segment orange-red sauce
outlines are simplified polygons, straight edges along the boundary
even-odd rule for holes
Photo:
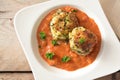
[[[83,26],[88,29],[95,33],[98,39],[98,42],[91,53],[89,55],[85,56],[79,55],[71,51],[69,43],[61,42],[61,44],[57,46],[53,46],[51,42],[53,38],[52,37],[49,24],[50,24],[51,18],[52,20],[52,15],[54,14],[56,10],[54,10],[50,12],[41,22],[38,28],[37,32],[37,36],[38,44],[42,47],[40,48],[39,49],[40,54],[42,57],[48,64],[56,67],[59,68],[66,70],[71,71],[81,68],[82,68],[92,63],[96,58],[99,52],[101,44],[101,35],[97,25],[94,20],[89,17],[83,12],[79,10],[76,13],[77,16],[79,21],[80,26]],[[45,55],[47,51],[50,51],[55,53],[55,55],[52,60],[48,59],[47,59]],[[63,56],[70,56],[71,58],[71,60],[69,62],[65,63],[62,62],[61,59]],[[42,31],[46,33],[46,38],[45,40],[41,40],[39,36],[39,33]],[[71,9],[77,9],[70,6],[65,6],[60,8],[66,11],[71,11]]]

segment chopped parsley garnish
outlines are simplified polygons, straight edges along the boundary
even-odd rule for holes
[[[56,55],[52,52],[47,52],[46,54],[46,58],[51,59],[49,60],[53,59],[53,56]]]
[[[77,10],[75,9],[73,10],[71,11],[73,12],[77,12]]]
[[[79,41],[80,44],[82,44],[86,41],[85,38],[80,38]]]
[[[39,35],[42,40],[44,40],[46,38],[46,34],[44,32],[40,32],[40,34]]]
[[[66,62],[70,61],[71,58],[69,56],[65,56],[62,58],[62,62]]]
[[[66,24],[67,22],[71,22],[70,21],[69,19],[65,19]]]
[[[76,51],[79,53],[81,53],[81,51]]]
[[[59,44],[58,43],[57,40],[52,40],[52,44],[55,46]]]
[[[67,34],[63,34],[63,35],[67,40],[69,36]]]

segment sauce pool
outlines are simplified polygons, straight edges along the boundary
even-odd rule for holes
[[[96,58],[99,52],[101,44],[101,35],[97,25],[94,20],[89,17],[83,12],[77,9],[77,11],[78,12],[75,12],[76,15],[78,19],[79,23],[79,25],[84,27],[88,29],[94,33],[94,35],[95,33],[98,39],[98,43],[95,46],[93,50],[89,55],[85,56],[79,55],[72,51],[71,52],[70,45],[70,44],[63,41],[60,42],[60,45],[56,46],[53,46],[51,41],[53,40],[52,35],[50,29],[50,22],[54,13],[57,11],[55,10],[51,11],[47,16],[44,17],[39,26],[37,31],[37,35],[38,45],[42,46],[39,48],[39,52],[42,57],[49,65],[54,66],[58,68],[65,69],[63,70],[73,71],[84,67],[92,63]],[[55,54],[55,56],[51,60],[46,58],[46,52],[49,52],[47,51],[54,52]],[[65,63],[62,62],[61,59],[63,56],[70,56],[71,58],[71,60],[69,62]],[[66,6],[59,8],[61,9],[69,12],[70,11],[74,9],[75,9],[77,8],[74,8],[70,6]],[[41,32],[45,32],[46,36],[46,39],[45,40],[41,40],[39,34]]]

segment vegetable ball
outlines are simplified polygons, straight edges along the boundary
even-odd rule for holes
[[[70,41],[69,40],[70,44],[70,48],[73,49],[71,50],[77,53],[78,54],[82,55],[86,55],[90,53],[93,49],[97,42],[97,37],[94,33],[87,29],[83,27],[77,27],[73,29],[71,33],[69,33],[69,37]]]
[[[71,12],[67,12],[60,9],[58,9],[55,14],[54,13],[52,19],[50,23],[50,27],[53,38],[57,40],[58,39],[62,39],[63,40],[68,39],[68,36],[70,35],[68,35],[70,31],[71,33],[72,29],[79,25],[77,18],[75,14],[76,13]]]

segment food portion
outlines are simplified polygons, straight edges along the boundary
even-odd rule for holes
[[[69,33],[70,44],[70,48],[75,52],[78,54],[82,55],[86,55],[90,53],[93,49],[97,42],[97,37],[94,33],[87,29],[83,27],[77,27],[73,29],[71,33]]]
[[[38,28],[37,32],[37,36],[39,52],[42,58],[51,66],[52,66],[69,71],[73,71],[84,67],[92,63],[96,58],[99,52],[101,44],[101,35],[97,25],[94,20],[87,16],[85,13],[78,9],[74,8],[70,6],[63,6],[62,8],[56,9],[52,11],[47,15],[45,17],[41,22]]]
[[[68,33],[72,31],[72,29],[76,27],[76,26],[80,26],[79,25],[76,15],[75,16],[74,12],[67,12],[63,10],[59,9],[58,9],[54,15],[53,13],[52,19],[50,23],[50,27],[53,38],[57,40],[60,39],[64,39],[62,40],[68,39]]]

